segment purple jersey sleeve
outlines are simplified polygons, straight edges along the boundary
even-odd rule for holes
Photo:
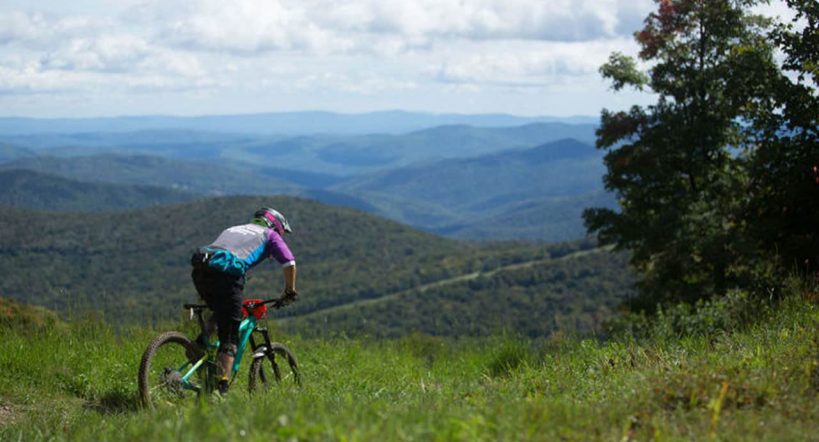
[[[270,256],[283,266],[295,265],[295,258],[282,237],[273,229],[268,229],[268,237]]]

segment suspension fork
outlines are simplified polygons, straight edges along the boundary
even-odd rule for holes
[[[263,327],[256,330],[261,334],[264,339],[264,344],[266,349],[266,353],[265,355],[270,361],[275,374],[276,380],[281,379],[281,373],[278,365],[275,359],[275,354],[272,350],[272,344],[269,333],[268,329]]]
[[[271,342],[268,329],[264,327],[258,327],[255,331],[263,336],[263,343],[268,350],[271,348]],[[252,334],[250,337],[251,348],[256,348],[255,341]]]

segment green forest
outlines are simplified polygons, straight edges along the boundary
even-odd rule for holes
[[[0,291],[7,296],[77,316],[98,310],[107,321],[143,323],[179,317],[182,303],[198,301],[190,277],[190,255],[195,248],[212,242],[224,226],[245,223],[258,207],[270,205],[284,209],[296,231],[287,239],[298,260],[300,301],[282,313],[293,317],[364,300],[400,295],[403,305],[418,304],[417,311],[431,311],[441,300],[412,295],[414,289],[437,281],[436,296],[451,292],[461,321],[472,322],[488,316],[499,318],[481,328],[481,333],[503,328],[522,333],[548,333],[557,326],[552,313],[609,311],[630,295],[633,281],[621,256],[595,250],[595,258],[561,259],[596,247],[593,240],[551,245],[518,243],[471,244],[441,238],[350,209],[336,208],[307,200],[288,197],[225,197],[136,210],[100,213],[60,213],[12,209],[0,211],[0,221],[5,227],[0,234],[0,270],[6,276],[0,283]],[[247,297],[276,297],[283,286],[281,271],[270,263],[248,274]],[[436,327],[416,323],[418,316],[385,314],[377,321],[387,325],[392,335],[417,331],[448,335],[469,331],[467,327]],[[525,291],[530,297],[547,291],[553,298],[537,295],[533,301],[545,310],[528,310],[518,301]],[[464,295],[481,292],[496,300],[488,305],[480,305]],[[375,332],[338,323],[323,331]],[[521,316],[503,327],[498,321],[510,307]],[[303,321],[291,321],[302,331],[315,330]],[[446,281],[472,274],[466,285]],[[581,273],[590,284],[581,284],[571,276]],[[607,315],[592,316],[597,327]],[[531,266],[506,269],[522,262]],[[557,306],[570,298],[570,306]]]

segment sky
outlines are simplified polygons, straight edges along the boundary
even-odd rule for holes
[[[619,109],[650,102],[652,97],[632,91],[613,92],[597,71],[614,50],[634,56],[638,49],[631,36],[654,7],[653,0],[108,0],[0,0],[0,116],[59,117],[87,117],[137,115],[199,115],[318,110],[353,113],[395,109],[439,113],[498,113],[559,116],[598,115],[602,108]],[[781,3],[765,8],[769,15],[788,15]]]

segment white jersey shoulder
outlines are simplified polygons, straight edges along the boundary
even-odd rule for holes
[[[250,236],[257,235],[264,232],[266,228],[253,224],[246,224],[230,227],[225,231],[235,234],[246,235]]]

